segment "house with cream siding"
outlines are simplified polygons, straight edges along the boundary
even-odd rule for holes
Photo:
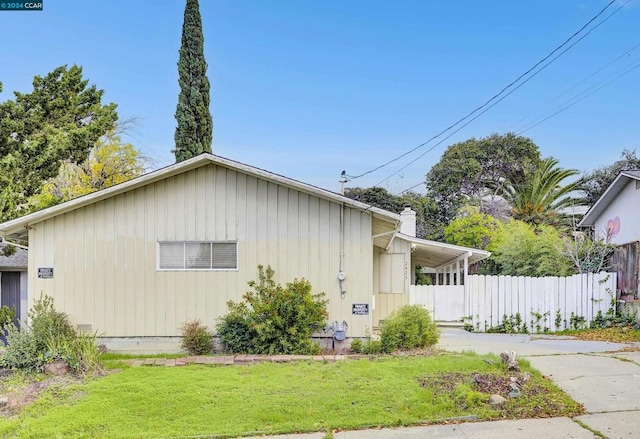
[[[178,329],[183,322],[197,318],[212,328],[227,311],[227,301],[240,301],[249,281],[257,279],[257,265],[272,265],[277,282],[284,283],[300,277],[310,281],[315,293],[324,292],[328,301],[329,322],[348,323],[347,337],[363,337],[394,309],[407,303],[415,265],[464,270],[469,262],[489,256],[485,252],[415,239],[415,214],[408,208],[401,214],[389,212],[289,178],[211,154],[204,154],[137,178],[0,225],[0,237],[28,241],[28,306],[43,293],[53,297],[57,308],[67,313],[79,330],[96,331],[110,348],[125,350],[169,351],[178,348]],[[440,277],[454,282],[461,274]]]

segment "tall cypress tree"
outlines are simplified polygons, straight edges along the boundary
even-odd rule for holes
[[[203,152],[211,152],[213,122],[209,108],[210,100],[210,84],[206,75],[207,65],[205,60],[203,47],[204,41],[199,5],[197,0],[186,0],[178,65],[180,92],[175,116],[177,123],[175,134],[175,148],[174,152],[177,163],[186,160]]]

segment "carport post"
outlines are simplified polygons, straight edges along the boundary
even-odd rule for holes
[[[472,315],[471,302],[468,286],[467,280],[468,274],[468,255],[464,258],[463,271],[463,276],[462,283],[464,290],[464,302],[467,308],[464,315]]]

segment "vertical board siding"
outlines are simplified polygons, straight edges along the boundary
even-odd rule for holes
[[[542,278],[499,276],[469,275],[466,287],[470,307],[467,311],[455,297],[461,293],[452,289],[464,287],[446,286],[410,286],[410,304],[419,303],[433,311],[436,320],[463,320],[473,325],[475,330],[483,331],[501,324],[505,317],[510,318],[519,313],[522,321],[530,332],[564,330],[570,326],[571,316],[584,317],[587,327],[599,312],[606,313],[610,303],[611,295],[616,286],[616,273],[591,273],[562,277],[546,277]],[[560,325],[556,328],[556,318],[558,312],[560,317]]]
[[[42,293],[52,296],[58,308],[68,313],[75,324],[91,324],[93,330],[104,336],[176,336],[180,325],[187,320],[199,319],[211,327],[227,312],[226,301],[239,301],[248,288],[247,283],[257,278],[257,264],[273,266],[277,282],[284,284],[296,278],[309,279],[316,293],[324,292],[329,303],[330,320],[347,321],[351,336],[363,336],[372,323],[372,316],[351,316],[352,303],[371,303],[373,290],[372,213],[350,208],[252,176],[211,164],[147,185],[39,223],[30,231],[29,274],[29,304]],[[157,241],[205,240],[238,242],[238,269],[225,271],[157,271]],[[344,209],[344,263],[346,295],[341,297],[337,276],[340,269],[340,209]],[[37,279],[37,267],[54,267],[54,279]]]

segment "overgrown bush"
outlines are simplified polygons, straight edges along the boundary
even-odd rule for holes
[[[207,326],[206,326],[199,320],[184,322],[180,329],[181,337],[181,349],[185,350],[190,355],[202,355],[210,353],[213,351],[214,344],[214,336]]]
[[[362,348],[362,353],[368,355],[374,355],[379,354],[383,352],[382,344],[380,340],[373,339],[369,338]]]
[[[217,327],[217,334],[221,342],[226,350],[234,353],[252,353],[253,341],[256,337],[256,332],[251,326],[251,317],[249,308],[240,303],[240,304],[229,301],[228,303],[229,313],[221,318]]]
[[[0,328],[4,327],[10,323],[14,322],[16,314],[16,310],[15,305],[10,308],[5,305],[0,308]]]
[[[101,357],[102,351],[97,342],[97,334],[80,332],[72,338],[58,337],[52,336],[47,341],[47,347],[44,358],[44,364],[58,360],[63,360],[74,374],[84,374],[102,371],[102,366]]]
[[[351,341],[350,347],[350,351],[355,354],[359,354],[362,353],[364,345],[362,340],[360,339],[355,339]]]
[[[44,352],[38,350],[35,338],[31,332],[25,329],[21,330],[12,322],[5,326],[7,344],[0,354],[0,367],[8,369],[21,369],[29,371],[40,371],[45,361]]]
[[[274,270],[269,266],[265,269],[262,265],[258,265],[258,281],[250,281],[249,286],[254,290],[246,292],[243,296],[243,301],[238,303],[228,302],[229,314],[221,318],[217,326],[217,332],[226,351],[241,353],[270,354],[314,354],[320,352],[320,346],[311,340],[311,335],[324,326],[328,314],[326,310],[327,301],[323,299],[324,294],[312,294],[312,285],[305,279],[295,279],[284,287],[273,280]]]
[[[34,304],[28,313],[29,319],[29,330],[34,338],[38,351],[44,353],[47,349],[47,345],[51,339],[55,339],[59,343],[63,343],[72,341],[76,335],[75,329],[71,323],[67,314],[55,309],[53,298],[49,296],[41,294],[40,298],[36,300]]]
[[[5,368],[35,371],[41,371],[46,364],[58,360],[63,360],[74,373],[85,373],[101,370],[100,349],[97,344],[97,334],[76,334],[67,314],[56,310],[53,303],[53,298],[42,294],[29,311],[29,325],[18,329],[12,322],[6,326],[6,335],[7,345],[0,355],[0,365]]]
[[[387,353],[399,350],[405,350],[428,347],[436,344],[439,338],[439,332],[434,321],[431,318],[428,311],[420,305],[408,305],[400,308],[392,313],[382,326],[381,331],[381,345],[382,351]]]

